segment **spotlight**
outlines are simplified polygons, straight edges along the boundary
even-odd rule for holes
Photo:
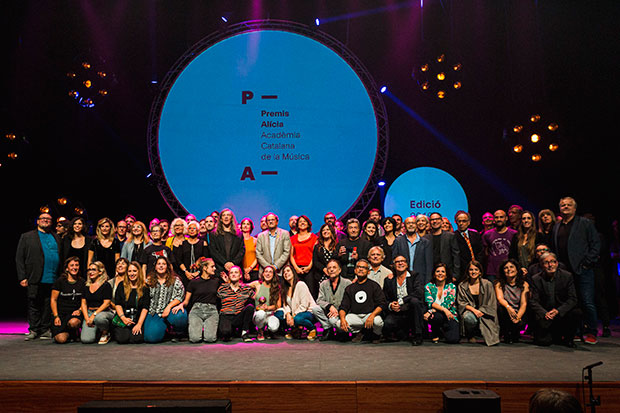
[[[320,19],[318,18],[315,19],[315,24],[316,26],[320,26]]]
[[[228,19],[224,16],[221,16],[221,20],[226,23],[228,23]]]
[[[559,149],[559,145],[555,143],[553,143],[548,146],[548,149],[553,152],[557,151]]]
[[[9,140],[14,141],[16,139],[16,135],[12,133],[9,133],[4,136]]]
[[[84,214],[84,210],[82,208],[78,207],[77,207],[73,209],[75,210],[74,211],[76,215],[82,215]]]
[[[513,130],[515,133],[519,133],[523,130],[523,126],[521,125],[516,125],[513,129]]]
[[[556,122],[550,122],[543,118],[545,114],[535,113],[517,123],[514,123],[509,133],[505,134],[504,139],[508,141],[509,146],[514,153],[518,154],[522,154],[533,162],[538,162],[542,161],[543,157],[539,143],[544,142],[544,147],[551,152],[557,152],[559,148],[557,130],[560,128]]]
[[[87,70],[89,70],[91,67],[90,63],[86,62],[83,62],[82,65],[83,68]]]
[[[459,62],[456,63],[448,61],[450,60],[445,53],[441,53],[432,57],[427,56],[420,66],[416,66],[412,72],[412,77],[415,78],[421,90],[438,99],[442,100],[448,97],[448,90],[456,91],[461,89],[463,85],[461,76],[463,65]],[[443,83],[449,82],[449,86]]]
[[[76,77],[76,73],[74,72],[68,72],[67,75],[67,77],[71,78],[75,78]]]
[[[386,184],[386,182],[382,180],[378,182],[378,186],[380,187],[384,187]]]
[[[540,121],[541,118],[540,115],[532,115],[530,119],[530,120],[532,123],[536,123],[536,122]]]
[[[92,82],[89,80],[85,80],[83,83],[83,84],[86,88],[90,88],[92,86]]]
[[[552,131],[556,131],[558,128],[559,127],[557,123],[552,123],[548,125],[548,130]]]
[[[542,157],[540,154],[534,154],[531,156],[531,160],[534,162],[538,162],[541,161]]]
[[[98,91],[99,95],[104,96],[106,96],[108,93],[108,91],[104,89],[102,89]]]
[[[101,78],[103,79],[104,78],[107,76],[106,72],[102,71],[98,71],[100,72],[97,72],[97,75]]]
[[[7,155],[9,159],[17,159],[18,155],[16,154],[18,153],[12,152]]]
[[[540,138],[541,137],[537,134],[532,134],[531,137],[531,141],[532,143],[536,143],[539,142]]]
[[[382,94],[386,92],[387,91],[387,87],[386,86],[382,86],[380,89],[380,91]]]
[[[63,197],[61,197],[57,199],[57,203],[62,206],[66,205],[68,202],[67,198]]]
[[[523,145],[519,144],[513,147],[513,151],[517,153],[521,153],[523,150]]]
[[[81,106],[85,108],[89,108],[93,107],[109,94],[109,84],[114,80],[114,76],[109,73],[100,66],[104,65],[95,59],[86,59],[80,58],[77,62],[76,66],[67,72],[67,78],[69,82],[68,95],[76,101]]]
[[[152,173],[148,173],[146,176],[147,179],[151,177],[152,175]]]

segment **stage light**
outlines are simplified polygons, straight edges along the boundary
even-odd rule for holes
[[[83,68],[87,70],[91,68],[91,67],[90,63],[86,62],[83,62],[82,65]]]
[[[228,23],[228,19],[224,16],[221,16],[221,20],[226,23]]]
[[[13,152],[12,152],[7,155],[9,159],[17,159],[18,155],[17,153]]]
[[[5,135],[6,138],[12,141],[16,139],[16,135],[12,133],[10,133]]]
[[[519,122],[515,122],[509,129],[505,130],[503,138],[508,144],[511,151],[517,154],[522,153],[525,158],[535,162],[539,162],[543,161],[540,142],[544,142],[544,147],[551,152],[555,152],[559,150],[559,137],[557,132],[558,128],[557,123],[548,121],[542,113],[531,113]]]
[[[532,115],[530,119],[531,122],[534,123],[538,122],[541,118],[540,115]]]
[[[76,66],[67,72],[67,77],[69,84],[68,91],[68,95],[76,101],[81,106],[85,108],[90,108],[94,107],[96,103],[100,103],[109,93],[109,86],[110,82],[114,81],[114,76],[109,73],[101,67],[104,64],[102,59],[81,58],[77,59]]]
[[[104,78],[107,76],[106,72],[100,71],[96,73],[98,74],[97,75],[101,78],[103,79]]]
[[[412,72],[412,76],[417,82],[422,91],[427,92],[429,95],[441,100],[448,97],[447,90],[459,90],[463,87],[462,72],[463,65],[459,62],[451,62],[445,53],[440,53],[433,56],[425,56],[423,62],[419,66],[415,66]],[[449,82],[449,86],[443,83]]]
[[[67,198],[63,197],[61,197],[57,199],[57,203],[62,206],[66,205],[68,202]]]
[[[76,73],[74,72],[68,72],[67,75],[67,77],[71,78],[75,78],[76,77]]]
[[[552,131],[556,131],[558,128],[559,127],[557,123],[552,123],[548,125],[548,130]]]
[[[76,215],[82,215],[84,214],[84,210],[82,208],[78,207],[77,207],[73,209],[75,210],[74,211]]]
[[[46,213],[47,215],[50,211],[50,208],[47,206],[41,206],[39,210],[41,214]]]
[[[521,125],[516,125],[513,129],[513,130],[515,133],[519,133],[523,130],[523,126]]]
[[[317,18],[315,20],[315,25],[318,26],[320,25],[320,20],[321,19]]]
[[[107,90],[103,89],[102,89],[98,91],[99,95],[104,96],[106,96],[108,94]]]
[[[386,92],[387,91],[387,87],[386,86],[382,86],[380,89],[380,91],[382,94]]]
[[[532,161],[535,162],[539,162],[542,158],[543,157],[539,154],[533,154],[531,158]]]
[[[146,176],[147,179],[151,177],[152,175],[152,173],[148,173]]]
[[[523,150],[523,145],[519,144],[513,147],[513,151],[516,153],[521,153]]]
[[[559,149],[559,145],[555,143],[553,143],[548,146],[548,149],[553,152],[557,151]]]
[[[83,84],[86,88],[90,88],[92,86],[92,82],[89,80],[85,80],[83,83]]]
[[[382,180],[383,181],[379,181],[378,184],[379,187],[384,187],[386,184],[386,182]]]
[[[532,143],[536,143],[539,142],[540,138],[541,137],[537,134],[532,134],[531,137],[531,141]]]

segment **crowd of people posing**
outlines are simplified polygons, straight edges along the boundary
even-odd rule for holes
[[[576,215],[576,203],[571,197],[560,200],[560,221],[549,209],[538,213],[538,230],[535,215],[516,206],[493,213],[492,227],[481,233],[470,228],[471,216],[462,210],[454,217],[456,228],[438,213],[407,217],[403,222],[398,215],[382,219],[379,210],[373,210],[365,223],[351,217],[344,226],[329,212],[318,232],[313,234],[311,220],[305,215],[289,219],[290,231],[279,227],[278,217],[271,212],[261,219],[261,232],[254,238],[254,223],[246,217],[239,224],[229,208],[199,221],[192,215],[169,222],[155,219],[148,226],[129,215],[115,225],[108,217],[98,220],[93,238],[87,236],[87,223],[82,217],[58,221],[55,234],[50,214],[40,213],[35,230],[22,234],[17,250],[17,273],[20,284],[28,289],[28,340],[53,338],[55,342],[108,343],[112,338],[119,343],[157,343],[166,339],[213,342],[238,337],[245,341],[260,341],[282,335],[287,339],[362,341],[380,342],[405,340],[419,346],[425,341],[454,343],[483,341],[488,346],[519,341],[527,327],[537,345],[563,344],[573,348],[576,337],[591,345],[597,343],[598,323],[595,303],[594,270],[600,254],[600,241],[592,222]],[[609,332],[608,325],[603,318],[603,336]]]

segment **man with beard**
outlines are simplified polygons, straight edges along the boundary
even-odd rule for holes
[[[508,259],[511,244],[517,231],[506,226],[507,222],[507,216],[505,211],[501,210],[497,210],[494,214],[494,228],[485,232],[482,237],[485,254],[487,261],[487,265],[485,277],[492,282],[496,279],[499,267],[502,262]]]

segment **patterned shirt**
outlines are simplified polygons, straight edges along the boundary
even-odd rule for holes
[[[217,296],[221,299],[221,308],[220,313],[222,314],[235,315],[241,312],[249,299],[254,298],[255,290],[250,286],[243,284],[238,284],[238,288],[235,292],[231,287],[230,283],[228,283],[220,286],[217,292]]]
[[[455,303],[456,299],[456,288],[453,283],[449,283],[444,285],[442,296],[443,296],[443,301],[442,306],[450,311],[454,316],[457,321],[457,312]],[[427,304],[429,310],[432,310],[432,304],[436,301],[438,289],[436,285],[432,282],[425,285],[425,301]]]
[[[149,314],[154,315],[161,315],[170,302],[176,299],[183,302],[185,291],[183,284],[179,278],[175,277],[174,283],[169,287],[164,284],[163,285],[157,282],[154,287],[150,288],[150,299]]]

